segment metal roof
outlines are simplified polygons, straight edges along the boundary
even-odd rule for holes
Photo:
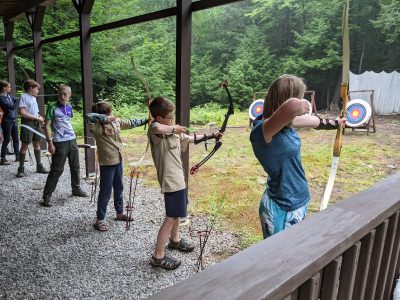
[[[15,20],[27,11],[28,11],[38,5],[46,5],[55,1],[51,0],[0,0],[0,17],[3,17],[3,20],[7,21],[8,20]]]

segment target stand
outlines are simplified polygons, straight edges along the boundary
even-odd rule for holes
[[[349,101],[347,107],[347,111],[346,116],[347,120],[346,123],[346,127],[352,128],[352,131],[365,131],[368,136],[370,132],[376,133],[375,115],[374,102],[373,103],[374,95],[374,90],[358,90],[354,91],[349,91]],[[370,103],[364,100],[358,99],[351,99],[351,93],[362,93],[366,92],[370,93]]]
[[[306,95],[310,95],[310,101],[309,101],[311,104],[312,110],[310,114],[312,115],[312,114],[316,115],[318,114],[316,106],[315,97],[315,91],[313,90],[308,90],[304,92],[305,99],[306,97],[307,99]]]

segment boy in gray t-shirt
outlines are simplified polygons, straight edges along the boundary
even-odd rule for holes
[[[37,173],[47,174],[48,172],[43,166],[41,162],[40,144],[41,136],[35,133],[35,131],[43,134],[43,131],[41,127],[44,123],[43,117],[39,115],[39,110],[36,97],[39,91],[40,85],[32,79],[24,81],[23,86],[25,93],[21,96],[19,104],[19,112],[21,116],[21,129],[20,133],[21,147],[19,157],[19,164],[18,171],[16,175],[18,177],[23,177],[27,176],[24,169],[24,163],[29,144],[33,144],[34,151],[37,167]]]

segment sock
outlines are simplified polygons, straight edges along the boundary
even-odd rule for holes
[[[24,167],[25,157],[26,157],[26,153],[19,153],[19,167],[22,168]]]
[[[34,153],[37,165],[41,165],[41,152],[40,150],[36,150],[35,148]]]

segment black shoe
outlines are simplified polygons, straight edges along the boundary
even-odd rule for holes
[[[88,197],[88,194],[80,188],[72,192],[73,196],[82,197]]]
[[[0,163],[0,165],[10,165],[10,162],[5,158],[1,158]]]
[[[20,178],[22,177],[26,177],[27,175],[24,170],[24,167],[19,167],[17,172],[16,177]]]
[[[43,198],[43,202],[41,202],[41,205],[45,207],[50,207],[53,205],[49,202],[51,201],[51,196],[44,196]]]
[[[46,170],[42,164],[39,165],[37,165],[37,173],[43,174],[47,174],[50,172]]]
[[[188,242],[182,238],[181,239],[181,240],[177,242],[175,242],[170,239],[168,246],[169,249],[174,249],[179,250],[179,251],[188,253],[193,251],[195,247],[194,246],[192,243]]]

